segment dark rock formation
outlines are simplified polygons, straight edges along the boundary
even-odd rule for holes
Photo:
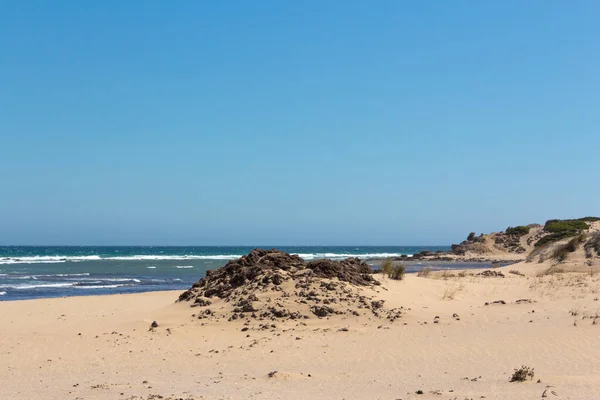
[[[486,270],[482,272],[475,275],[478,275],[476,276],[489,277],[499,277],[504,278],[505,276],[502,272],[489,270]]]
[[[180,295],[179,302],[200,296],[225,298],[235,289],[243,286],[264,287],[271,285],[279,285],[287,280],[308,275],[318,278],[338,279],[356,285],[376,285],[380,283],[372,278],[370,266],[357,258],[350,258],[339,261],[333,261],[328,259],[311,261],[307,264],[303,259],[296,255],[291,255],[275,249],[270,250],[256,249],[239,259],[230,261],[222,268],[207,271],[206,277],[197,282],[187,291]],[[195,300],[199,303],[204,300]]]
[[[527,250],[521,245],[520,240],[520,235],[508,235],[504,233],[500,233],[496,236],[495,241],[495,246],[499,249],[504,250],[510,253],[524,254]]]
[[[323,260],[315,260],[307,263],[296,255],[291,255],[278,250],[255,249],[247,255],[229,262],[219,269],[208,271],[205,277],[179,296],[178,302],[187,301],[193,302],[192,307],[206,307],[214,303],[208,298],[218,297],[230,305],[219,310],[205,309],[194,317],[201,319],[217,319],[224,318],[230,321],[242,319],[249,323],[253,320],[259,321],[280,319],[287,320],[296,320],[308,318],[311,313],[320,318],[332,315],[341,314],[356,316],[360,315],[358,309],[370,310],[373,315],[393,321],[401,316],[402,309],[387,310],[383,306],[383,301],[375,301],[371,298],[357,293],[359,287],[381,285],[374,279],[370,266],[357,258],[349,258],[341,261]],[[225,308],[227,315],[222,315]]]
[[[255,249],[247,255],[227,263],[224,267],[214,270],[207,271],[206,276],[181,295],[179,301],[187,300],[193,297],[201,296],[208,297],[216,296],[224,299],[235,289],[244,285],[253,284],[258,286],[279,285],[284,281],[290,279],[290,274],[305,268],[306,264],[300,257],[276,250]]]
[[[342,281],[357,285],[377,285],[380,283],[372,278],[370,265],[363,262],[358,258],[349,258],[341,261],[334,261],[327,259],[317,260],[309,262],[306,267],[312,271],[312,276],[322,278],[337,278]]]

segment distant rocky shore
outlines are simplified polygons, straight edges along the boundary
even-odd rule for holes
[[[425,261],[429,262],[468,263],[488,263],[509,264],[524,261],[526,257],[520,258],[506,258],[490,256],[490,257],[483,256],[479,257],[458,257],[450,251],[447,252],[441,251],[434,252],[426,250],[411,256],[405,255],[392,258],[393,261],[398,261],[410,263],[413,262],[420,262]],[[371,260],[374,261],[381,261],[379,260]]]
[[[580,219],[562,220],[555,219],[547,221],[544,225],[536,224],[509,227],[504,231],[478,235],[474,232],[470,233],[465,240],[458,244],[452,244],[450,251],[433,251],[425,250],[411,256],[405,255],[394,257],[392,261],[399,261],[408,263],[428,261],[433,262],[489,263],[498,264],[514,263],[524,261],[559,242],[563,240],[600,229],[600,217],[585,217]]]

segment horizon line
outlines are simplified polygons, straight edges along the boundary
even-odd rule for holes
[[[251,245],[237,244],[215,245],[204,245],[190,244],[178,245],[156,244],[122,244],[118,245],[104,244],[95,244],[91,245],[85,244],[0,244],[0,247],[244,247],[265,248],[269,247],[273,248],[282,247],[429,247],[450,247],[450,244],[446,244],[442,245],[438,244],[434,245],[408,245],[386,244],[369,245],[359,244],[353,244],[317,245],[313,244],[309,245],[305,244],[285,245],[274,245],[270,244],[266,245]]]

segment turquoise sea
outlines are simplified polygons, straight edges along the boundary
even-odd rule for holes
[[[52,297],[142,292],[175,289],[186,289],[205,275],[206,270],[223,266],[228,260],[235,259],[250,252],[255,247],[135,247],[5,246],[0,248],[0,301]],[[311,246],[307,247],[277,247],[282,250],[299,255],[307,260],[322,258],[338,259],[355,256],[366,260],[418,253],[423,250],[449,250],[444,246],[413,247],[399,246],[337,246],[321,247]],[[414,265],[409,265],[409,271],[419,269]],[[273,246],[261,246],[268,249]]]

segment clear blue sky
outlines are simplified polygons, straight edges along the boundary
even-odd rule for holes
[[[0,244],[399,244],[447,244],[462,240],[469,231],[485,232],[550,218],[600,215],[600,5],[597,1],[462,1],[442,2],[370,1],[38,1],[0,1]]]

